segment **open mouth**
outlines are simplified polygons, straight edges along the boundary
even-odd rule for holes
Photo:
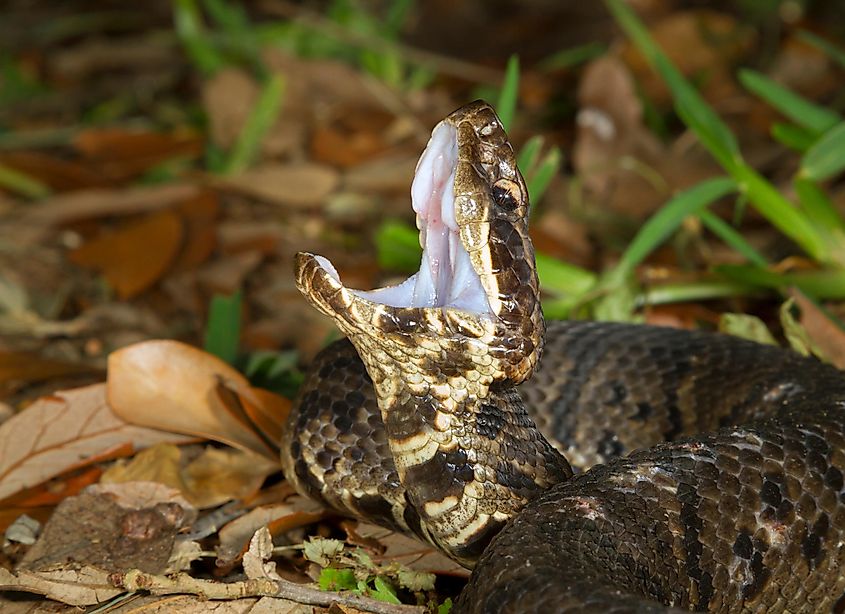
[[[456,221],[454,183],[459,154],[456,127],[442,121],[434,130],[427,146],[418,162],[411,189],[412,204],[420,234],[420,243],[423,249],[420,270],[399,284],[370,291],[352,291],[356,295],[367,300],[394,307],[451,308],[478,314],[492,313],[486,293],[460,237],[460,229]],[[318,256],[319,264],[339,281],[337,273],[327,259]]]

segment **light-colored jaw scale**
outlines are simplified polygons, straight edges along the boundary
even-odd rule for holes
[[[513,150],[492,107],[478,100],[454,112],[436,127],[418,165],[411,192],[424,252],[420,271],[400,285],[367,292],[346,289],[328,260],[300,252],[295,263],[298,288],[318,309],[332,318],[355,346],[373,380],[392,455],[408,500],[419,515],[423,533],[455,558],[470,566],[494,533],[534,495],[571,474],[568,463],[544,440],[537,438],[516,393],[506,388],[529,377],[540,355],[544,326],[539,302],[533,250],[527,231],[528,203],[524,181],[516,167]],[[485,426],[491,419],[498,425],[493,431]]]

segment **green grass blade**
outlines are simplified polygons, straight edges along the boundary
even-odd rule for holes
[[[201,73],[208,75],[212,74],[221,68],[225,63],[210,37],[204,31],[199,9],[195,0],[176,0],[174,4],[174,26],[177,36],[191,60]]]
[[[845,222],[826,193],[813,181],[799,177],[794,180],[794,187],[800,203],[813,223],[822,228],[830,229],[835,228],[845,229]]]
[[[30,199],[39,199],[48,196],[51,192],[50,188],[38,180],[25,173],[19,171],[4,165],[0,164],[0,187]]]
[[[845,68],[845,49],[835,45],[826,39],[807,31],[803,31],[798,34],[798,38],[810,44],[825,53],[843,68]]]
[[[497,103],[497,112],[504,128],[509,129],[514,118],[518,96],[519,82],[520,73],[519,68],[519,56],[513,53],[510,57],[507,63],[504,81]]]
[[[535,135],[526,142],[521,149],[517,157],[517,164],[523,173],[526,173],[536,165],[539,159],[539,155],[544,142],[544,137],[541,135]]]
[[[742,255],[750,262],[761,267],[765,267],[769,264],[765,258],[745,240],[741,233],[736,230],[729,224],[708,210],[697,213],[699,218],[705,226],[725,243],[734,249]]]
[[[606,4],[618,23],[651,65],[661,76],[673,94],[676,109],[681,118],[693,131],[702,143],[723,166],[729,170],[742,160],[738,145],[734,136],[718,116],[704,101],[695,89],[686,80],[657,45],[631,8],[622,0],[605,0]]]
[[[756,267],[752,265],[723,265],[715,268],[716,272],[728,278],[738,282],[782,291],[792,286],[797,287],[809,296],[815,299],[845,299],[845,271],[835,270],[806,271],[791,273],[778,273]]]
[[[824,181],[841,172],[845,167],[845,122],[841,122],[835,127],[824,134],[804,155],[799,173],[802,178],[818,181]]]
[[[545,290],[558,295],[571,296],[578,296],[588,291],[594,287],[598,277],[592,272],[564,262],[541,253],[536,253],[537,271],[541,286]]]
[[[635,267],[645,259],[651,252],[665,241],[681,224],[687,216],[694,215],[718,199],[735,191],[737,187],[734,181],[726,177],[720,177],[706,180],[688,189],[672,198],[646,222],[629,245],[611,274],[612,281],[621,281],[633,274]]]
[[[749,166],[743,164],[734,169],[733,174],[741,191],[761,214],[774,226],[797,243],[815,259],[825,261],[829,260],[829,250],[823,234],[811,223],[807,217],[788,200],[770,183]]]
[[[241,292],[237,291],[230,296],[216,295],[212,298],[209,309],[208,319],[205,332],[204,347],[206,351],[231,364],[237,359],[239,345],[241,322]]]
[[[819,137],[816,134],[803,127],[793,124],[779,122],[772,125],[771,132],[772,137],[779,142],[789,148],[802,153],[809,149]]]
[[[264,137],[278,117],[282,102],[284,89],[284,78],[277,74],[270,77],[264,86],[255,105],[250,114],[224,166],[224,174],[234,174],[246,169],[257,155]]]
[[[738,281],[713,279],[693,282],[667,284],[647,288],[638,301],[638,305],[656,305],[719,299],[733,297],[748,297],[759,293],[759,288],[753,284],[749,284]]]
[[[739,79],[744,87],[762,99],[792,121],[818,135],[823,133],[842,120],[836,113],[809,101],[759,72],[748,69],[739,70]]]
[[[548,188],[551,181],[560,168],[562,163],[562,153],[558,147],[554,146],[549,151],[537,167],[532,171],[530,177],[526,180],[529,197],[529,201],[534,204],[538,203],[542,198]]]
[[[673,95],[678,114],[721,165],[733,176],[741,191],[762,215],[782,232],[795,241],[815,259],[825,261],[830,260],[830,250],[823,235],[784,197],[774,187],[743,161],[735,138],[727,127],[672,64],[656,44],[631,8],[621,0],[605,0],[616,20],[667,84]]]

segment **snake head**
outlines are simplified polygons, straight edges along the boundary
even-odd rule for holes
[[[533,248],[527,230],[529,202],[526,184],[516,165],[515,154],[495,110],[484,101],[475,101],[455,111],[437,125],[418,163],[411,190],[423,254],[420,270],[400,284],[371,291],[347,289],[329,260],[309,253],[298,253],[296,261],[296,281],[301,292],[318,309],[335,320],[340,329],[354,342],[371,371],[412,357],[417,364],[440,365],[442,370],[457,371],[456,362],[478,373],[483,384],[490,386],[494,381],[521,382],[530,375],[541,353],[544,324],[539,300]]]

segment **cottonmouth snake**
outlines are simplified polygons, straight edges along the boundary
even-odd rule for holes
[[[455,607],[460,612],[653,612],[676,608],[730,612],[843,611],[845,586],[845,490],[845,380],[838,370],[784,350],[716,334],[623,324],[582,322],[550,323],[542,367],[523,387],[539,360],[545,332],[527,223],[528,195],[505,132],[491,106],[478,100],[454,112],[436,127],[417,168],[411,192],[424,253],[420,272],[401,285],[368,292],[346,289],[328,260],[304,252],[296,257],[296,281],[302,293],[349,337],[323,351],[308,377],[281,446],[285,473],[301,492],[344,512],[376,520],[427,540],[475,571]]]

